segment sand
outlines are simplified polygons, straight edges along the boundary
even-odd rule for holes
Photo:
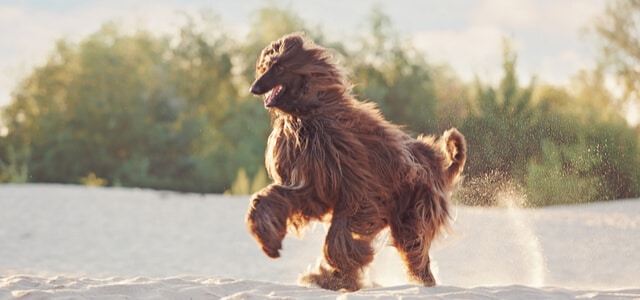
[[[369,287],[354,293],[342,293],[297,285],[297,277],[315,264],[320,253],[326,228],[319,223],[308,230],[303,239],[286,237],[281,259],[273,260],[266,257],[247,233],[243,221],[250,197],[184,194],[135,189],[30,184],[26,185],[0,185],[0,299],[336,299],[592,299],[640,299],[640,200],[623,200],[581,205],[526,209],[514,207],[492,208],[454,207],[453,233],[438,239],[433,248],[434,272],[440,286],[433,288],[415,286],[408,282],[396,253],[389,245],[388,234],[382,234],[376,244],[377,257],[367,274]]]

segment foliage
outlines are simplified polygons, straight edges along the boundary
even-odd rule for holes
[[[262,189],[268,185],[266,169],[260,168],[257,172],[253,179],[250,179],[245,169],[244,168],[240,168],[237,173],[236,177],[231,186],[231,189],[226,190],[224,194],[233,195],[246,195],[255,193]]]
[[[609,194],[602,179],[591,175],[602,158],[598,154],[591,152],[586,144],[582,143],[568,147],[561,147],[547,141],[543,145],[543,160],[539,163],[533,163],[529,166],[527,182],[528,193],[528,199],[532,204],[541,205],[588,202],[603,199]]]
[[[404,125],[413,133],[432,132],[436,127],[436,101],[431,72],[431,67],[426,62],[423,55],[408,46],[403,46],[398,37],[391,27],[391,20],[384,15],[379,7],[375,7],[368,19],[371,33],[359,40],[360,45],[353,54],[348,56],[348,66],[352,71],[352,77],[357,80],[354,91],[362,98],[376,102],[384,114],[393,122]]]
[[[529,175],[527,184],[529,200],[536,205],[543,205],[563,203],[576,203],[635,197],[640,193],[638,185],[640,177],[640,172],[637,167],[640,157],[638,150],[638,139],[635,133],[622,124],[605,124],[587,125],[576,127],[577,141],[564,145],[556,144],[548,140],[544,142],[543,155],[539,161],[531,161],[529,168]]]
[[[467,171],[469,182],[458,198],[461,203],[473,205],[495,205],[497,201],[495,192],[511,186],[525,186],[529,203],[534,206],[564,203],[573,203],[633,197],[640,195],[638,163],[640,159],[638,133],[628,127],[615,110],[603,109],[599,105],[611,100],[603,85],[590,85],[584,74],[578,79],[577,97],[562,89],[551,87],[542,87],[536,90],[533,84],[525,88],[520,87],[515,76],[516,57],[506,45],[504,55],[504,76],[497,89],[476,83],[476,94],[471,100],[471,114],[463,121],[461,129],[465,134],[470,148]]]
[[[476,93],[472,103],[472,114],[465,119],[461,126],[462,132],[466,135],[470,150],[468,157],[467,171],[471,174],[486,174],[492,172],[497,172],[514,176],[521,180],[525,177],[526,162],[538,152],[540,147],[539,140],[543,117],[539,106],[532,103],[533,83],[528,87],[523,89],[519,86],[516,76],[515,71],[517,57],[505,42],[503,67],[504,76],[498,89],[491,87],[484,87],[476,81]]]
[[[167,38],[157,38],[143,30],[131,35],[122,34],[115,24],[108,24],[76,46],[61,41],[49,61],[26,78],[16,92],[15,100],[5,111],[9,132],[5,138],[13,144],[30,149],[29,173],[33,181],[48,182],[76,183],[87,174],[94,174],[112,184],[204,192],[213,192],[214,188],[226,184],[216,182],[196,166],[208,157],[199,151],[207,138],[220,134],[214,130],[208,136],[203,129],[217,126],[237,94],[230,80],[231,63],[228,55],[210,55],[227,49],[225,37],[209,37],[187,25],[182,31],[176,47],[170,47]]]
[[[105,179],[97,177],[94,173],[90,173],[85,177],[81,177],[79,182],[86,186],[93,186],[91,187],[100,186],[106,186],[107,182]]]
[[[23,151],[16,151],[12,145],[9,145],[1,148],[7,149],[6,150],[7,163],[0,159],[0,183],[26,183],[28,180],[28,172],[27,163],[29,154],[29,150]]]
[[[604,66],[613,71],[621,83],[625,93],[625,98],[630,99],[640,100],[640,29],[640,0],[612,0],[608,4],[604,13],[600,18],[596,20],[594,28],[597,35],[601,40],[601,52]]]

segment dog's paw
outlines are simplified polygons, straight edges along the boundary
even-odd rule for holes
[[[362,287],[359,281],[359,277],[357,271],[355,274],[345,273],[320,266],[317,273],[309,273],[302,276],[299,280],[300,285],[315,286],[325,289],[348,292],[353,292],[358,290]]]
[[[254,215],[254,218],[250,218],[249,224],[250,232],[259,244],[266,255],[272,258],[276,258],[280,257],[279,249],[280,251],[282,248],[282,241],[284,237],[284,231],[278,230],[277,225],[271,220]]]
[[[280,250],[282,249],[281,245],[273,247],[268,247],[264,245],[262,247],[263,252],[268,256],[275,259],[280,257],[279,249]]]
[[[259,244],[266,255],[272,258],[276,258],[280,257],[279,249],[280,251],[282,248],[282,240],[284,239],[286,232],[286,218],[278,217],[277,212],[270,208],[269,203],[260,200],[258,196],[252,200],[252,204],[247,216],[247,225],[251,234]]]

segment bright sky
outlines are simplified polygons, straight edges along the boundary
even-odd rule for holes
[[[593,67],[597,50],[584,33],[595,16],[604,12],[605,0],[454,0],[450,1],[428,0],[377,0],[272,1],[252,0],[245,1],[227,0],[164,0],[150,1],[134,0],[90,1],[70,0],[5,0],[0,3],[0,107],[10,102],[10,94],[20,79],[25,77],[34,66],[45,62],[57,39],[66,38],[76,41],[97,30],[104,22],[116,20],[132,27],[142,25],[149,29],[165,32],[177,27],[180,11],[195,13],[202,9],[210,9],[220,14],[225,28],[242,36],[247,31],[252,10],[269,3],[289,5],[310,25],[319,25],[328,33],[348,40],[349,36],[363,30],[365,18],[377,2],[391,18],[395,29],[407,40],[426,53],[428,61],[450,64],[463,79],[471,79],[476,74],[495,81],[500,77],[502,37],[509,37],[513,42],[519,58],[518,74],[524,83],[533,75],[549,83],[564,84],[581,69]]]

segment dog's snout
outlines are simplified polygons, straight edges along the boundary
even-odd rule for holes
[[[270,89],[260,82],[256,81],[250,88],[250,92],[255,95],[262,95],[269,91]]]
[[[257,84],[254,83],[250,88],[250,92],[255,95],[260,95],[265,93],[267,91],[263,91],[263,88],[262,88]]]

